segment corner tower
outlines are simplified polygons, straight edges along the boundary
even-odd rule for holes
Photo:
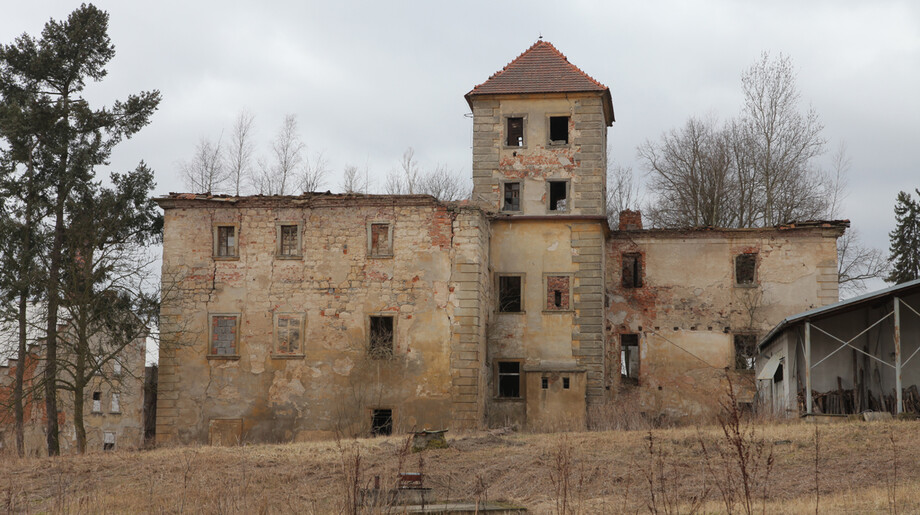
[[[486,209],[513,215],[604,215],[606,186],[606,129],[615,120],[609,89],[573,65],[551,43],[540,40],[486,81],[472,89],[465,97],[474,114],[473,161],[473,201]]]

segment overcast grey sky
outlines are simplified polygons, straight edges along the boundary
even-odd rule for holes
[[[110,33],[117,52],[104,82],[90,87],[87,97],[102,104],[143,89],[160,89],[164,99],[150,126],[117,149],[111,164],[117,172],[132,168],[143,158],[157,172],[158,193],[185,190],[177,172],[179,162],[190,157],[200,136],[218,137],[243,107],[254,113],[260,147],[265,148],[287,112],[296,114],[310,152],[323,151],[333,171],[324,188],[337,191],[345,164],[366,165],[378,187],[409,145],[425,168],[440,163],[469,176],[471,122],[463,95],[526,49],[542,34],[575,64],[611,89],[617,121],[608,134],[615,161],[644,173],[636,159],[636,145],[684,123],[690,115],[735,116],[741,104],[740,73],[764,51],[789,54],[796,65],[802,98],[813,105],[823,121],[830,151],[845,141],[852,161],[849,192],[843,211],[869,244],[887,250],[887,234],[893,227],[892,208],[896,192],[920,187],[920,1],[788,1],[500,2],[285,2],[187,1],[129,2],[121,0],[95,3],[110,13]],[[34,0],[6,7],[0,20],[0,42],[9,43],[22,31],[37,35],[48,18],[64,19],[79,3]]]

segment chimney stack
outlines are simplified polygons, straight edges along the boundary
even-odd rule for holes
[[[619,213],[619,225],[618,229],[621,231],[638,230],[642,230],[642,221],[641,212],[638,210],[624,210]]]

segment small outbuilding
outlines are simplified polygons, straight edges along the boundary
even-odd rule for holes
[[[886,411],[895,415],[907,412],[920,413],[920,364],[920,279],[787,317],[772,329],[759,343],[756,364],[756,381],[761,408],[782,416],[825,414],[853,414],[871,411]]]

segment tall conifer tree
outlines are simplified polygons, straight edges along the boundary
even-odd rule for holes
[[[918,195],[918,200],[914,201],[909,193],[902,191],[898,193],[894,209],[896,220],[895,229],[889,233],[890,241],[890,255],[891,271],[886,281],[897,284],[913,280],[920,279],[920,190],[915,190]]]

